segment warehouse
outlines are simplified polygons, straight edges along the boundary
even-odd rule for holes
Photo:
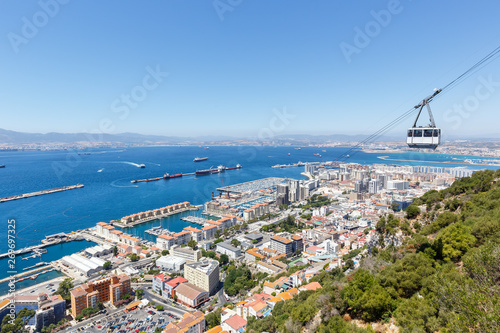
[[[78,271],[82,273],[86,276],[90,276],[98,272],[103,269],[104,261],[98,258],[94,257],[88,259],[78,254],[71,254],[73,255],[63,257],[62,260],[63,263]]]

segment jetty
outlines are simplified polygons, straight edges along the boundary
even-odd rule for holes
[[[80,188],[84,187],[84,185],[82,184],[75,184],[77,185],[66,186],[60,187],[44,190],[28,193],[17,195],[5,197],[0,198],[0,203],[3,202],[10,201],[27,198],[37,196],[54,193],[64,191]]]

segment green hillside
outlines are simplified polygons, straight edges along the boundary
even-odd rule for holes
[[[406,218],[400,219],[390,215],[381,219],[377,225],[379,243],[362,261],[359,269],[346,277],[339,269],[322,273],[312,279],[321,283],[325,288],[301,293],[291,300],[278,303],[270,316],[264,319],[249,319],[247,332],[299,332],[305,328],[310,332],[373,332],[370,324],[361,328],[350,319],[357,319],[357,323],[386,323],[394,320],[402,332],[500,332],[500,184],[500,170],[494,171],[487,170],[457,181],[448,189],[440,191],[430,191],[416,201],[407,209]],[[388,240],[395,238],[403,242],[400,247],[385,246]]]

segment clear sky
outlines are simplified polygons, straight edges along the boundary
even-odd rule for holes
[[[499,1],[341,1],[239,0],[85,1],[51,0],[29,1],[1,0],[0,8],[0,128],[30,132],[123,132],[183,136],[211,135],[254,136],[261,134],[369,134],[412,107],[436,88],[444,86],[500,44]],[[434,101],[432,106],[437,124],[446,134],[456,136],[500,136],[498,128],[500,117],[500,58]],[[409,118],[392,133],[401,133],[414,122]]]

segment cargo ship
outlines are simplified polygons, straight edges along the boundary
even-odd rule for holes
[[[223,166],[219,166],[216,168],[212,168],[203,170],[199,170],[195,171],[195,175],[199,176],[202,175],[206,175],[218,173],[223,172],[226,168]]]
[[[238,163],[235,167],[231,167],[225,168],[225,170],[229,170],[240,169],[241,167],[240,163],[239,165]]]
[[[193,162],[199,162],[203,161],[208,160],[208,157],[203,157],[201,158],[197,157],[195,158],[194,158]]]
[[[182,173],[170,175],[169,173],[165,173],[163,177],[165,179],[175,178],[182,177]]]

